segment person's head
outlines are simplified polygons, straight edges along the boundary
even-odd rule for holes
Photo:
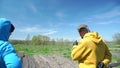
[[[78,31],[81,37],[82,39],[86,33],[90,32],[90,31],[87,25],[86,24],[82,24],[78,27]]]
[[[8,41],[9,37],[14,30],[15,28],[13,24],[8,20],[4,18],[0,18],[0,40]]]

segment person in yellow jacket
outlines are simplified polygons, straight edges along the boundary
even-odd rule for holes
[[[90,32],[90,31],[87,25],[85,24],[81,24],[78,29],[78,31],[82,39],[77,43],[78,42],[74,42],[73,47],[71,53],[72,60],[77,60],[79,64],[79,68],[106,68],[109,63],[111,62],[111,58],[112,56],[105,42],[100,35],[96,32]]]

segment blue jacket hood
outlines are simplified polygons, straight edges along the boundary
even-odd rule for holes
[[[10,35],[11,23],[10,21],[4,18],[0,18],[0,40],[7,41],[8,41]]]

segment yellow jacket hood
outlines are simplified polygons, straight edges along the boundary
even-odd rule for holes
[[[100,36],[99,35],[97,32],[92,32],[85,34],[86,35],[82,38],[87,38],[92,40],[94,42],[98,44],[99,43],[102,41],[102,37]]]

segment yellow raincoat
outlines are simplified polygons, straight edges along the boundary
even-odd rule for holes
[[[99,36],[97,32],[92,32],[85,34],[85,35],[81,41],[79,41],[77,46],[73,46],[71,56],[73,60],[78,60],[79,66],[79,68],[97,68],[97,66],[99,62],[103,62],[105,66],[104,67],[105,68],[106,68],[106,65],[110,63],[111,62],[111,58],[112,56],[107,46],[106,47],[106,43],[103,41],[101,36]]]

